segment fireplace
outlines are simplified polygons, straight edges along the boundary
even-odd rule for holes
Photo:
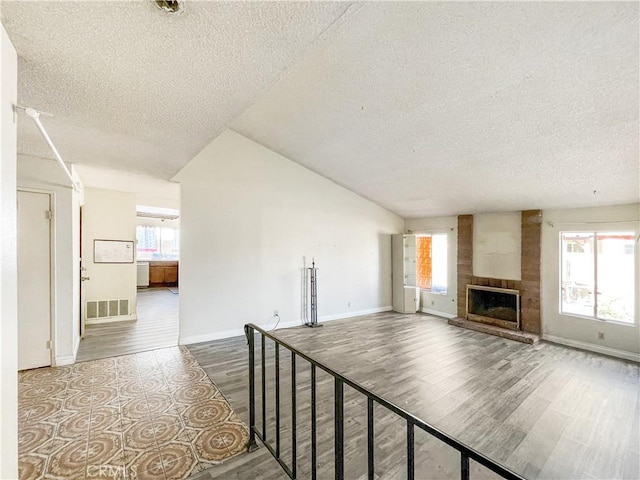
[[[520,330],[520,295],[518,290],[472,285],[467,285],[466,306],[466,318],[470,320],[493,325],[514,330]]]

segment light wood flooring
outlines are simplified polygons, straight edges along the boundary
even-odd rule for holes
[[[544,342],[532,346],[448,325],[445,320],[421,314],[405,315],[386,313],[329,322],[319,329],[300,327],[277,331],[277,336],[428,422],[448,434],[525,477],[533,479],[640,479],[640,376],[638,364]],[[248,422],[248,376],[246,339],[240,337],[190,346],[190,351],[224,394],[242,421]],[[380,407],[375,408],[376,476],[381,479],[406,478],[405,423]],[[345,455],[346,479],[366,478],[366,400],[358,393],[345,387]],[[459,454],[420,430],[416,430],[416,478],[459,478]],[[197,475],[197,479],[287,479],[264,447]],[[318,430],[319,478],[333,478],[333,382],[326,374],[318,373]],[[298,478],[309,478],[309,366],[299,359],[297,373]],[[290,434],[291,430],[289,356],[281,349],[282,458],[291,459]],[[267,435],[274,440],[274,410],[273,347],[267,341]],[[260,401],[259,344],[257,340],[257,418],[261,420]],[[482,467],[472,464],[472,478],[496,478]]]
[[[173,293],[167,288],[151,288],[137,291],[137,320],[90,325],[86,326],[84,338],[80,342],[76,362],[80,362],[174,346],[178,345],[179,327],[179,295]]]

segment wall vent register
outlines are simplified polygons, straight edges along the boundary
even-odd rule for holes
[[[112,300],[90,301],[86,302],[86,319],[88,320],[92,319],[107,318],[122,316],[127,316],[130,314],[129,307],[129,299],[120,299],[118,300]]]

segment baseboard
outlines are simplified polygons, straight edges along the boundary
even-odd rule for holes
[[[74,363],[76,358],[75,354],[70,354],[72,355],[68,355],[56,356],[54,360],[55,361],[55,365],[56,367],[75,364]]]
[[[457,316],[456,314],[447,313],[431,309],[423,308],[420,311],[423,313],[429,314],[449,319],[458,317]]]
[[[547,334],[542,334],[542,339],[546,341],[576,348],[615,357],[640,363],[640,354],[621,350],[599,345],[588,343]]]
[[[96,319],[85,320],[85,325],[92,325],[108,323],[113,323],[127,321],[133,321],[137,320],[137,315],[133,314],[133,315],[120,316],[116,317],[98,318]]]
[[[234,329],[230,330],[183,337],[180,337],[178,343],[181,345],[187,345],[235,337],[244,335],[244,328],[239,329]],[[324,316],[317,318],[320,323],[341,319],[377,313],[389,311],[393,308],[390,305],[383,307],[378,307],[371,309],[356,311]],[[304,324],[300,319],[295,321],[283,322],[279,323],[277,328],[280,329],[300,326]],[[269,328],[263,327],[266,331]]]
[[[244,335],[244,328],[235,329],[217,332],[212,332],[204,334],[194,335],[183,337],[179,337],[178,344],[181,345],[188,345],[222,339],[235,337]]]
[[[338,314],[323,316],[319,317],[318,320],[320,322],[324,322],[341,319],[355,317],[377,313],[386,312],[392,310],[392,306],[382,306],[384,307],[379,307],[357,311],[349,312],[345,312]]]

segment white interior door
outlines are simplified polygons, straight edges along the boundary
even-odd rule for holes
[[[17,241],[18,259],[18,370],[29,369],[51,365],[51,352],[50,348],[51,332],[51,228],[50,224],[51,194],[18,191],[18,236]]]

